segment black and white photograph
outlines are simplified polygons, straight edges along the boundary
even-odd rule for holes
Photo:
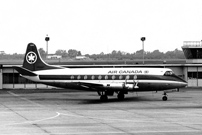
[[[202,0],[84,0],[0,0],[0,120],[0,135],[202,135],[202,5]]]

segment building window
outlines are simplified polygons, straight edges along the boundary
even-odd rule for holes
[[[3,84],[33,84],[34,82],[29,80],[22,77],[17,73],[3,73]]]
[[[188,72],[188,79],[202,79],[202,72]]]
[[[197,72],[188,72],[188,78],[191,79],[197,79]]]
[[[3,84],[13,84],[13,82],[14,78],[13,73],[3,73]]]
[[[198,72],[198,79],[202,79],[202,72]]]

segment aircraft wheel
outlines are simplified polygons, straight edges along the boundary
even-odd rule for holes
[[[126,96],[122,93],[119,93],[117,96],[117,97],[119,100],[123,100],[125,97]]]
[[[167,96],[163,96],[162,99],[163,101],[167,101]]]
[[[100,98],[101,101],[107,101],[108,99],[107,95],[101,95]]]

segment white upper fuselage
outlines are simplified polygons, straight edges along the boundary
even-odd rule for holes
[[[52,69],[48,70],[34,71],[33,73],[40,75],[134,75],[165,75],[163,74],[167,71],[172,71],[171,69],[163,68],[64,68],[62,69]]]

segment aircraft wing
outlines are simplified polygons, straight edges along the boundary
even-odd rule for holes
[[[96,89],[104,86],[102,85],[104,84],[93,83],[79,82],[76,83],[76,84],[82,87],[90,89]]]

